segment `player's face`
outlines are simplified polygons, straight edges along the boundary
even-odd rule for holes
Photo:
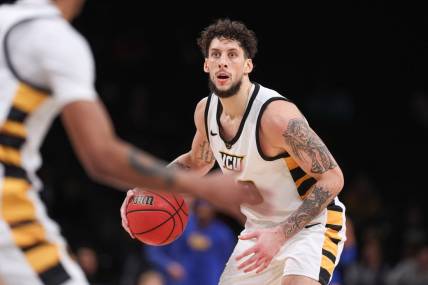
[[[221,97],[229,97],[234,95],[238,92],[243,77],[248,75],[252,70],[253,67],[251,59],[246,58],[244,51],[237,41],[223,38],[214,38],[211,43],[208,51],[208,55],[204,63],[204,71],[209,74],[210,86],[217,95]]]

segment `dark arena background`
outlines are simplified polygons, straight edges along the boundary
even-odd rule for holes
[[[313,128],[326,143],[342,168],[346,182],[340,197],[347,207],[347,215],[353,223],[357,256],[346,266],[351,276],[343,284],[352,285],[352,270],[365,265],[379,275],[390,273],[405,260],[421,258],[427,272],[428,261],[420,256],[427,247],[428,188],[425,180],[427,173],[428,118],[427,67],[427,18],[425,10],[415,5],[377,1],[351,1],[295,4],[259,2],[200,1],[193,4],[160,2],[143,4],[139,1],[93,1],[87,1],[82,14],[72,23],[90,43],[96,62],[97,90],[112,117],[118,136],[168,161],[189,150],[194,133],[193,114],[197,102],[208,94],[207,77],[202,68],[203,58],[196,44],[200,31],[219,17],[240,20],[256,32],[259,40],[259,51],[255,58],[255,70],[249,78],[265,86],[276,90],[296,103]],[[59,120],[57,120],[48,135],[43,148],[45,163],[39,174],[45,180],[45,189],[42,194],[50,214],[61,226],[73,252],[78,256],[82,248],[91,249],[96,253],[96,271],[89,273],[93,284],[136,284],[136,275],[151,268],[142,251],[141,244],[129,238],[121,227],[119,209],[125,194],[92,182],[78,163]],[[237,234],[241,228],[239,224],[228,216],[220,216]]]

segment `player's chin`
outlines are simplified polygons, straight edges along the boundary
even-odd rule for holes
[[[222,90],[220,91],[225,91],[229,89],[231,85],[231,83],[230,79],[225,79],[227,80],[216,80],[215,84],[217,89]]]

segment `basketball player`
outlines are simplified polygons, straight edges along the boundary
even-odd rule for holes
[[[252,192],[236,183],[231,177],[215,175],[202,179],[191,173],[165,168],[163,163],[143,152],[122,141],[115,135],[109,118],[94,89],[94,72],[93,59],[86,41],[68,23],[80,10],[84,0],[19,0],[0,6],[0,279],[3,285],[30,285],[87,284],[83,274],[66,253],[64,240],[60,237],[57,225],[47,217],[45,209],[37,193],[42,187],[34,172],[41,166],[39,147],[54,117],[59,113],[77,154],[89,175],[101,182],[124,189],[137,185],[172,191],[180,190],[200,196],[227,210],[253,197]]]
[[[233,176],[244,183],[254,183],[259,189],[274,189],[269,195],[261,190],[264,202],[256,206],[242,205],[241,210],[246,217],[245,227],[223,273],[220,285],[251,285],[255,284],[274,285],[327,285],[340,256],[345,236],[345,224],[344,207],[336,197],[343,187],[343,175],[338,165],[323,142],[310,127],[304,117],[295,105],[275,91],[251,81],[249,75],[253,68],[253,59],[257,50],[256,35],[241,22],[226,20],[219,20],[202,31],[198,43],[205,58],[203,69],[209,76],[209,84],[212,94],[198,103],[195,113],[196,132],[190,152],[178,157],[172,164],[197,171],[202,175],[207,173],[216,160],[225,174]],[[130,190],[127,199],[138,192]],[[128,232],[126,218],[122,216],[123,223]]]

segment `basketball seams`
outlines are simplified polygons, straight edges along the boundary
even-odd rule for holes
[[[156,192],[153,192],[149,190],[144,190],[149,193],[150,193],[159,197],[170,205],[175,211],[174,216],[178,213],[184,204],[184,198],[182,205],[180,205],[177,203],[179,207],[178,209],[166,198],[160,194]],[[179,219],[181,224],[182,230],[183,232],[184,228],[184,224],[180,215],[178,214]],[[172,195],[177,202],[176,196],[173,193]]]
[[[127,218],[129,213],[140,212],[162,212],[167,213],[170,217],[161,223],[154,227],[149,229],[142,232],[137,232],[139,233],[133,232],[133,234],[139,235],[147,233],[157,229],[169,221],[173,218],[173,214],[165,210],[159,209],[145,209],[141,210],[132,210],[126,213]]]
[[[177,199],[175,195],[173,195],[176,202],[178,206],[180,206],[179,201]],[[182,209],[181,208],[181,212],[186,216],[188,216],[188,213],[186,212]],[[183,200],[184,202],[184,199]]]

